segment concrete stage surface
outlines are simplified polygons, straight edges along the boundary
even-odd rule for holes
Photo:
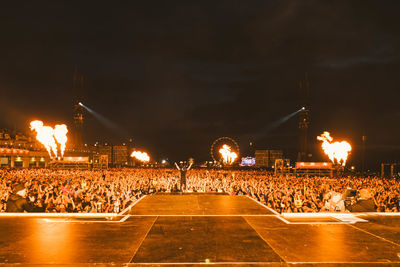
[[[286,266],[290,265],[313,266],[319,265],[334,266],[384,265],[389,266],[400,266],[400,216],[396,214],[278,214],[250,198],[245,196],[232,196],[220,194],[156,194],[142,198],[125,211],[111,218],[104,214],[90,215],[68,215],[24,214],[16,216],[7,214],[0,214],[0,263],[11,264],[17,263],[35,265],[55,264],[72,266],[93,264],[121,266],[138,265],[181,265],[216,264]]]

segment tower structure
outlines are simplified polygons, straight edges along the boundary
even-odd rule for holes
[[[310,83],[306,74],[304,80],[299,81],[299,87],[301,99],[301,109],[299,113],[299,122],[298,126],[299,130],[299,150],[298,154],[297,161],[308,161],[309,158],[308,153],[308,134],[310,122],[310,108],[309,101],[310,87]]]
[[[78,148],[83,146],[83,128],[84,124],[85,110],[82,105],[79,104],[84,101],[83,100],[82,94],[83,88],[84,77],[78,73],[77,68],[75,68],[75,71],[73,77],[73,89],[75,97],[73,101],[73,118],[74,124],[73,141],[74,145]]]

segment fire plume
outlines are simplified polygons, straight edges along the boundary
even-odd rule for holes
[[[43,122],[38,120],[30,122],[30,129],[36,132],[36,139],[44,145],[49,154],[50,158],[57,157],[58,153],[57,142],[60,144],[61,152],[62,157],[65,150],[67,139],[66,135],[68,131],[66,125],[56,125],[55,129],[49,126],[44,126]]]
[[[220,155],[221,154],[223,161],[224,164],[228,164],[230,165],[234,163],[238,156],[236,152],[231,151],[231,147],[225,144],[224,144],[219,151]]]
[[[137,151],[133,151],[131,155],[131,157],[135,158],[139,161],[144,162],[149,162],[150,160],[150,159],[149,155],[145,152]]]
[[[66,147],[66,143],[68,139],[67,136],[68,130],[66,125],[64,124],[60,124],[62,125],[56,125],[54,129],[54,136],[56,140],[60,145],[60,148],[61,156],[64,157],[64,152]]]
[[[330,135],[330,133],[325,131],[324,133],[317,137],[318,140],[323,142],[322,145],[322,149],[323,149],[325,153],[330,159],[333,163],[337,163],[343,165],[341,166],[345,166],[349,153],[350,152],[352,148],[350,144],[349,143],[345,141],[337,142],[332,143],[333,139]]]

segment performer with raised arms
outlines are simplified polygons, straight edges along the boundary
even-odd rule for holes
[[[187,171],[189,171],[192,165],[192,163],[188,166],[181,162],[181,166],[179,166],[175,161],[175,165],[180,172],[181,176],[180,183],[180,190],[182,193],[185,189],[186,191],[186,175]]]

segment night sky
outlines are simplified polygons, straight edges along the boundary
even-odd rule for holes
[[[173,160],[186,159],[191,156],[198,160],[207,160],[211,143],[218,137],[229,136],[237,140],[244,155],[248,152],[248,144],[251,139],[257,149],[283,149],[287,156],[294,159],[298,149],[297,116],[276,127],[276,121],[300,108],[302,96],[297,84],[307,74],[311,84],[309,101],[311,109],[310,143],[314,161],[326,160],[315,137],[327,129],[336,140],[347,139],[354,147],[349,163],[360,167],[361,135],[367,135],[367,160],[369,168],[377,168],[380,162],[400,160],[400,28],[400,1],[353,0],[333,1],[310,0],[278,1],[204,1],[186,1],[126,1],[122,4],[112,1],[9,1],[2,3],[1,13],[0,104],[0,127],[28,132],[28,122],[32,119],[41,119],[50,124],[62,122],[72,125],[72,100],[77,94],[73,89],[72,80],[75,69],[85,77],[84,88],[79,92],[86,105],[117,124],[121,129],[117,131],[102,124],[90,114],[86,114],[85,137],[90,144],[96,141],[120,143],[133,136],[135,147],[148,151],[156,159],[167,157]]]

